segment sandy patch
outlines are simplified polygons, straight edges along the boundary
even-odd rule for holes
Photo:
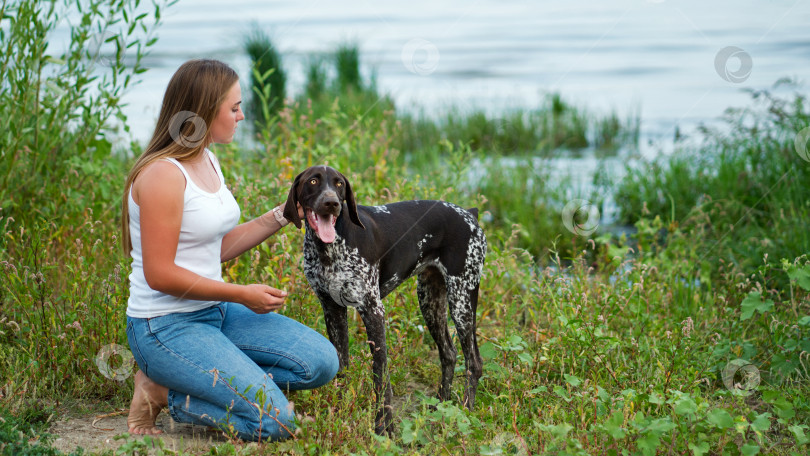
[[[127,439],[115,439],[114,437],[127,433],[127,411],[104,415],[93,415],[81,417],[71,417],[55,421],[48,432],[56,436],[52,446],[62,451],[68,453],[80,447],[89,452],[98,452],[106,450],[115,450],[126,443]],[[163,442],[164,449],[194,453],[207,453],[210,447],[227,441],[222,433],[213,431],[206,427],[175,423],[167,413],[161,413],[158,417],[157,423],[164,432],[159,436]],[[143,438],[138,436],[131,436],[129,441]]]

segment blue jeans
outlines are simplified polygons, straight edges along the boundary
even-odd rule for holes
[[[168,410],[173,419],[178,422],[204,425],[232,431],[245,440],[286,439],[295,428],[295,415],[282,390],[296,390],[316,388],[330,381],[337,374],[339,363],[335,349],[329,341],[311,328],[276,313],[257,314],[240,304],[221,303],[206,309],[188,313],[177,313],[151,318],[127,318],[127,334],[130,348],[140,369],[152,380],[168,388]],[[259,412],[257,405],[262,405],[263,413]]]

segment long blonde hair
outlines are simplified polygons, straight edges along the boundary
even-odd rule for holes
[[[239,80],[236,72],[223,62],[210,59],[194,59],[186,62],[178,68],[168,84],[154,132],[147,148],[137,160],[130,171],[126,180],[122,202],[122,243],[125,253],[129,255],[132,249],[129,227],[128,195],[133,182],[144,168],[158,160],[170,157],[181,161],[197,158],[211,141],[210,126],[215,118],[230,89]]]

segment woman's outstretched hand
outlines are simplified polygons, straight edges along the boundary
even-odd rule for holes
[[[264,314],[275,311],[283,307],[288,292],[261,284],[251,284],[245,286],[244,297],[242,303],[253,311],[258,314]]]

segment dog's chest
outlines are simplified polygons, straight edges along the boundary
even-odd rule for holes
[[[357,249],[346,245],[345,240],[339,236],[332,244],[317,243],[309,234],[305,236],[304,249],[304,271],[310,285],[316,292],[330,295],[338,305],[353,307],[360,307],[367,303],[373,303],[379,300],[378,266],[370,263],[360,255]]]

